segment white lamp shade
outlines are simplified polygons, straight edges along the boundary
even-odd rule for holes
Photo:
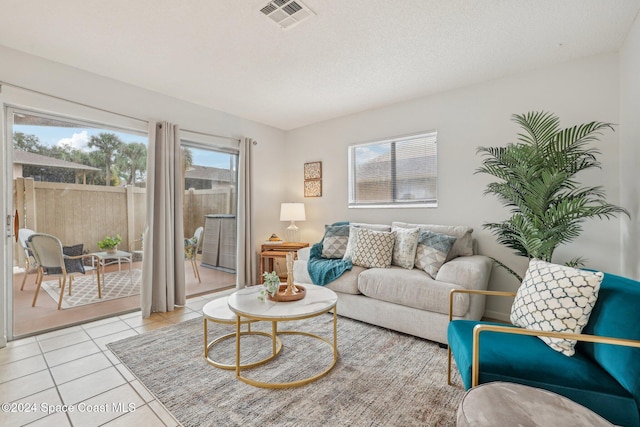
[[[280,221],[306,221],[305,208],[303,203],[281,203]]]

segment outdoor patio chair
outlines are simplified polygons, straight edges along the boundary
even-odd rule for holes
[[[128,251],[132,253],[132,261],[134,262],[138,262],[142,261],[143,257],[144,249],[143,244],[143,240],[142,238],[134,240],[131,243]]]
[[[41,233],[34,233],[27,240],[28,247],[31,249],[37,265],[36,290],[32,305],[34,308],[41,287],[44,276],[59,276],[60,294],[58,305],[60,311],[67,280],[69,276],[69,296],[72,292],[72,286],[74,274],[78,273],[85,274],[86,270],[82,261],[84,258],[95,257],[95,255],[89,254],[81,254],[82,250],[81,245],[67,248],[79,249],[80,254],[76,255],[65,255],[62,244],[59,239],[52,235]],[[98,297],[102,298],[101,294],[100,273],[99,268],[97,271],[97,279]]]
[[[25,228],[21,228],[18,232],[18,240],[20,244],[23,249],[25,256],[25,271],[23,276],[22,283],[20,289],[22,291],[26,282],[27,276],[31,270],[35,270],[35,259],[32,253],[27,244],[28,238],[36,232],[32,230]]]
[[[195,231],[193,237],[189,239],[185,239],[184,251],[185,255],[185,259],[190,260],[194,273],[194,275],[198,280],[201,284],[201,280],[198,269],[196,259],[202,241],[203,227],[198,227]]]

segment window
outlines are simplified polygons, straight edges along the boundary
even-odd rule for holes
[[[349,146],[349,207],[437,207],[437,131]]]

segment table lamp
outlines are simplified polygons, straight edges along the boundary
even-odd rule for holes
[[[306,220],[304,204],[302,203],[282,203],[281,206],[280,217],[280,221],[291,221],[290,225],[286,228],[286,240],[289,242],[299,242],[299,228],[295,225],[295,221],[302,221]]]

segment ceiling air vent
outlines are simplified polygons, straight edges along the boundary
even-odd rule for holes
[[[298,0],[272,0],[259,10],[262,13],[283,29],[288,29],[309,17],[315,14],[314,12]]]

